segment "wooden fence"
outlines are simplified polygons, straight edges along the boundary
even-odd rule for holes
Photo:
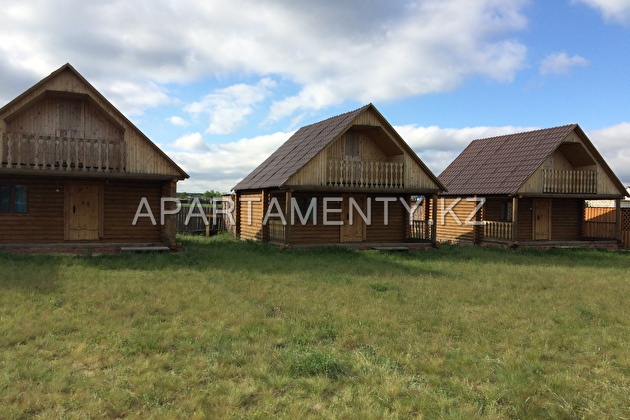
[[[202,205],[203,211],[206,217],[206,220],[200,216],[200,210],[195,208],[192,215],[186,224],[186,221],[190,208],[189,206],[182,206],[182,208],[177,214],[177,229],[178,233],[199,234],[213,235],[219,232],[225,231],[226,227],[223,218],[223,214],[217,214],[213,216],[213,205]],[[205,222],[207,219],[208,225]]]
[[[584,212],[583,235],[585,237],[616,239],[615,225],[616,223],[616,212],[615,208],[609,207],[587,207]],[[626,248],[630,247],[630,208],[621,208],[621,239]]]

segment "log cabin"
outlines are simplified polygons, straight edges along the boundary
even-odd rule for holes
[[[440,198],[437,234],[438,240],[479,244],[501,244],[513,246],[615,246],[619,239],[621,222],[616,220],[615,235],[611,238],[590,237],[583,231],[585,202],[589,200],[612,199],[618,208],[620,201],[626,194],[626,190],[581,128],[576,123],[557,127],[475,140],[438,176],[449,191]]]
[[[0,247],[66,245],[159,244],[163,246],[175,246],[176,225],[170,215],[162,225],[159,212],[162,197],[175,197],[177,182],[189,176],[150,140],[68,63],[33,86],[0,109]],[[156,224],[150,217],[135,217],[140,209],[144,216],[153,211]],[[139,208],[145,197],[145,205]]]
[[[430,212],[424,211],[420,221],[415,215],[419,202],[426,210],[444,188],[440,182],[373,105],[369,104],[360,108],[299,129],[265,161],[234,187],[236,236],[242,239],[268,242],[285,246],[301,246],[345,243],[361,246],[407,243],[435,243],[436,239]]]

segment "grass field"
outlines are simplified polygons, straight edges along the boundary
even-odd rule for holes
[[[212,418],[223,417],[462,418],[630,418],[630,254],[584,250],[518,251],[451,246],[406,253],[328,249],[281,251],[273,247],[218,238],[183,237],[183,251],[175,254],[116,255],[90,256],[0,254],[0,418]]]

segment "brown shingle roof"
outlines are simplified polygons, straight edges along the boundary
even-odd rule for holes
[[[515,194],[550,154],[556,150],[568,134],[579,125],[571,124],[552,128],[475,140],[437,177],[446,187],[449,195],[494,195]]]
[[[281,186],[309,161],[335,139],[346,131],[348,127],[357,116],[373,105],[369,104],[356,110],[333,117],[301,128],[282,145],[268,158],[232,189],[236,190],[260,189]]]

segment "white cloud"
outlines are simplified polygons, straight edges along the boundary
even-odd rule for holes
[[[176,148],[184,150],[189,151],[201,152],[209,150],[208,146],[200,133],[191,133],[183,136],[174,141],[174,145]]]
[[[293,132],[279,132],[271,135],[239,140],[231,143],[208,146],[207,151],[201,153],[172,151],[168,154],[191,175],[191,179],[178,184],[181,191],[200,192],[212,189],[227,192],[262,162],[293,134]],[[424,127],[411,125],[393,127],[412,148],[435,175],[439,175],[472,140],[501,135],[533,130],[541,127],[515,126],[505,126],[495,127],[485,126],[458,128],[443,128],[435,126]],[[630,122],[588,132],[587,134],[614,172],[626,186],[630,184]]]
[[[626,122],[600,129],[590,130],[587,134],[590,139],[611,168],[624,185],[630,186],[630,122]]]
[[[588,66],[589,62],[588,60],[578,55],[569,56],[564,52],[558,52],[548,55],[542,62],[539,71],[541,75],[558,74],[568,74],[573,67],[584,67]]]
[[[188,122],[184,119],[178,116],[172,116],[168,118],[167,117],[167,121],[171,123],[171,124],[175,126],[184,127],[188,125]]]
[[[208,114],[210,119],[210,123],[206,131],[207,133],[218,134],[228,134],[233,132],[245,123],[247,115],[251,114],[253,105],[264,100],[269,93],[270,89],[275,88],[275,82],[268,78],[264,78],[255,85],[238,84],[225,88],[217,90],[207,95],[197,102],[192,103],[185,107],[186,111],[193,114]]]
[[[7,62],[8,74],[32,74],[35,82],[68,60],[126,114],[138,114],[144,109],[173,101],[173,93],[161,87],[167,84],[184,84],[210,77],[223,80],[234,74],[264,77],[287,81],[297,90],[277,99],[271,116],[278,118],[303,110],[318,109],[345,101],[376,102],[454,89],[468,76],[481,75],[500,81],[510,81],[524,63],[526,46],[511,37],[528,25],[522,11],[528,0],[501,1],[497,0],[408,0],[404,1],[376,0],[361,3],[360,7],[352,0],[305,2],[278,0],[255,2],[248,0],[169,1],[165,0],[111,0],[88,4],[80,0],[69,0],[59,3],[46,0],[25,0],[3,8],[0,52]],[[221,121],[211,119],[209,132],[232,131],[247,114],[251,102],[242,107],[234,106]]]
[[[603,16],[605,20],[612,21],[626,25],[630,25],[630,1],[626,0],[574,0],[574,2],[580,2],[598,10]]]
[[[227,192],[268,157],[294,133],[278,132],[274,134],[245,139],[223,144],[209,145],[205,152],[195,152],[191,149],[185,152],[175,151],[167,151],[170,157],[182,167],[192,177],[177,186],[182,191],[194,192],[214,189],[223,192]],[[198,133],[196,138],[202,137]],[[190,142],[194,144],[194,139]]]
[[[536,127],[516,127],[512,126],[490,127],[486,126],[459,128],[441,128],[436,126],[422,127],[411,125],[393,127],[412,148],[435,175],[439,175],[468,145],[472,140],[483,138],[526,131],[536,129]]]

